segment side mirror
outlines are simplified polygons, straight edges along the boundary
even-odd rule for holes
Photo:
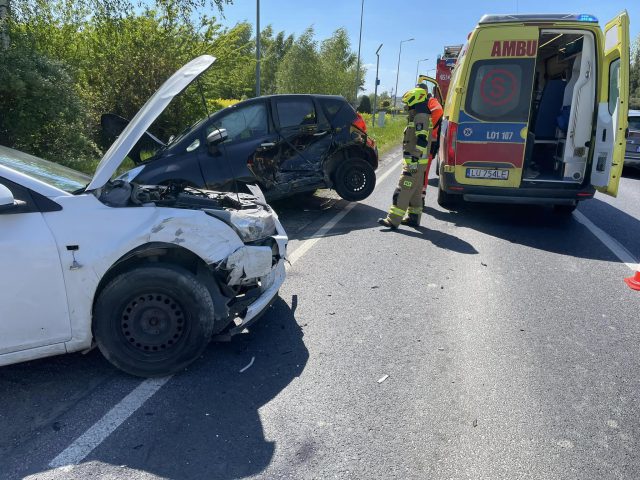
[[[0,184],[0,213],[3,213],[7,211],[11,210],[20,206],[20,203],[16,201],[11,191],[4,185]]]
[[[216,129],[210,132],[207,136],[207,143],[209,147],[214,147],[223,142],[229,137],[225,128],[219,128],[221,129]]]

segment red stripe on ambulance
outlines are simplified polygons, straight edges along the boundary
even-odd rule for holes
[[[518,41],[494,41],[491,54],[491,57],[524,57],[526,56],[531,57],[537,55],[537,48],[538,40],[527,40],[529,41],[520,40]]]
[[[524,143],[470,143],[458,141],[457,145],[456,164],[463,165],[468,162],[506,163],[513,165],[516,168],[522,168],[523,164],[523,156],[525,145]]]

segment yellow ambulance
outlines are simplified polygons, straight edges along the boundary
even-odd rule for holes
[[[444,111],[439,155],[440,173],[438,203],[448,209],[461,200],[492,203],[551,204],[558,212],[571,213],[580,200],[592,198],[597,190],[616,197],[624,159],[629,89],[629,19],[626,11],[605,25],[604,32],[593,15],[578,14],[485,15],[470,35],[458,58]]]

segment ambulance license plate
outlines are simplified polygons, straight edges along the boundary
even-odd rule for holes
[[[469,178],[498,179],[496,180],[507,180],[509,175],[509,170],[489,169],[466,168],[466,177]]]

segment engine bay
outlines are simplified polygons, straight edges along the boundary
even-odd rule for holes
[[[236,210],[255,209],[258,205],[266,207],[255,195],[245,193],[223,192],[201,189],[193,187],[175,184],[165,185],[142,185],[121,180],[115,180],[104,186],[99,193],[98,198],[102,203],[111,207],[156,206],[196,210],[205,209],[231,209]]]

